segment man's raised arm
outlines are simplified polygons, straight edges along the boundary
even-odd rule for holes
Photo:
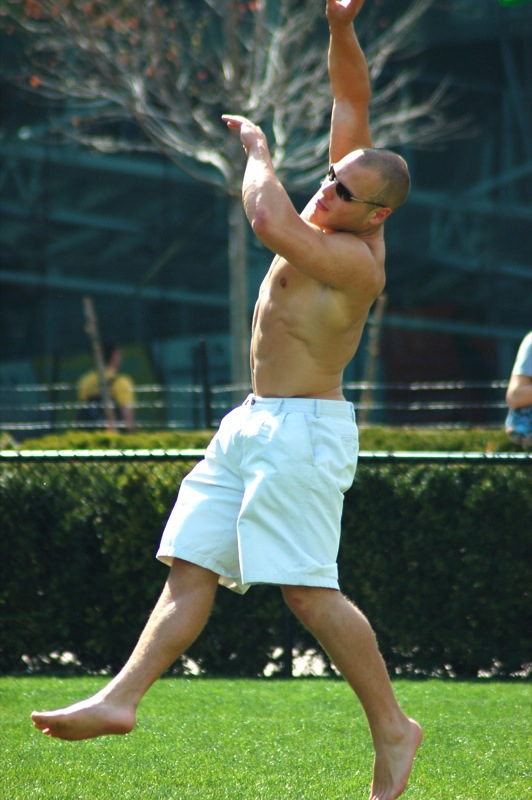
[[[372,145],[369,123],[369,105],[371,93],[367,64],[355,32],[353,21],[364,4],[364,0],[326,0],[326,11],[330,32],[330,40],[328,56],[329,77],[334,100],[332,113],[330,143],[330,161],[336,162],[355,149]]]

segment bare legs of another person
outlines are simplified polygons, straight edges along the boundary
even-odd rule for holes
[[[414,757],[422,738],[422,731],[418,723],[406,717],[400,708],[394,693],[372,629],[364,615],[336,590],[309,587],[285,586],[283,592],[286,602],[303,623],[319,641],[357,696],[366,714],[373,740],[375,753],[374,772],[370,800],[396,800],[406,788]]]
[[[142,697],[153,683],[195,640],[207,621],[215,596],[219,576],[214,573],[185,561],[174,559],[167,582],[131,656],[119,674],[102,690],[86,700],[55,711],[33,712],[32,717],[35,726],[47,735],[68,740],[80,740],[108,734],[125,734],[133,729],[136,719],[136,709]]]

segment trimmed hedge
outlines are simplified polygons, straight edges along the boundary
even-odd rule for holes
[[[407,451],[465,451],[488,452],[510,452],[523,449],[512,443],[506,434],[502,422],[500,428],[466,428],[447,429],[429,428],[401,428],[386,426],[374,426],[360,429],[360,445],[362,450]],[[71,431],[61,434],[51,434],[41,437],[28,439],[16,446],[25,449],[36,449],[145,448],[201,448],[206,446],[212,436],[212,431],[195,431],[191,432],[171,431],[120,433],[104,431],[92,432]],[[12,441],[3,443],[4,450],[15,445]]]
[[[340,557],[342,585],[345,593],[354,598],[374,622],[387,663],[400,674],[437,673],[472,677],[483,671],[506,676],[519,671],[531,661],[530,634],[532,627],[530,596],[531,587],[530,550],[532,535],[532,486],[530,466],[502,465],[426,465],[420,466],[366,467],[359,469],[358,478],[346,499],[343,542]]]
[[[530,600],[529,546],[532,530],[531,474],[529,464],[469,464],[461,465],[360,465],[354,486],[346,495],[340,563],[341,587],[368,615],[377,632],[381,648],[390,668],[398,674],[473,676],[482,670],[502,677],[516,674],[529,662]],[[129,654],[160,591],[167,569],[154,559],[160,533],[173,504],[180,481],[192,464],[180,462],[60,462],[4,464],[0,477],[0,672],[58,670],[58,654],[71,652],[82,671],[117,670]],[[271,661],[283,668],[282,652],[290,635],[292,646],[303,652],[316,646],[312,637],[293,619],[287,631],[287,614],[277,588],[258,585],[243,598],[221,589],[207,628],[188,653],[208,675],[260,675]],[[175,673],[186,669],[183,659],[175,664]],[[199,446],[188,442],[173,446]]]

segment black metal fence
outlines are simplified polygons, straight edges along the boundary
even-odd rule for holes
[[[403,426],[462,427],[478,426],[501,427],[507,411],[505,400],[507,381],[495,380],[487,382],[347,383],[344,387],[345,396],[356,405],[359,424],[383,424]],[[250,390],[249,386],[230,384],[211,386],[206,381],[202,384],[172,385],[136,385],[135,414],[138,428],[145,430],[181,430],[216,427],[223,415],[235,405],[242,401]],[[77,421],[81,410],[87,405],[76,399],[75,385],[66,383],[0,386],[0,429],[12,434],[26,436],[89,427],[90,423]],[[97,428],[101,423],[92,423]]]

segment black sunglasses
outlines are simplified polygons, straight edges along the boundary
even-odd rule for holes
[[[339,181],[337,177],[333,166],[331,165],[326,176],[322,181],[322,183],[327,181],[335,183],[336,192],[340,199],[346,202],[354,201],[355,202],[374,205],[379,207],[386,208],[386,205],[373,201],[369,201],[358,198],[350,194],[350,193],[346,186]]]

